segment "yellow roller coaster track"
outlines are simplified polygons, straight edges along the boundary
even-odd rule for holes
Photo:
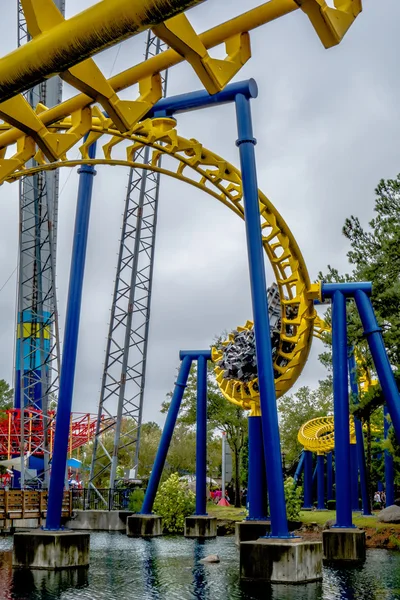
[[[298,435],[298,440],[305,449],[322,454],[330,452],[334,449],[334,417],[332,416],[313,418],[301,426]],[[372,378],[369,370],[364,361],[360,352],[355,349],[354,353],[357,366],[357,375],[358,385],[361,393],[365,393],[372,386],[376,385],[378,382]],[[324,340],[324,334],[329,334],[332,330],[319,315],[316,315],[314,321],[314,328],[313,335],[319,339]],[[352,445],[356,443],[354,420],[352,416],[349,423],[350,429],[350,441]]]
[[[63,160],[52,163],[43,162],[35,167],[27,168],[23,165],[6,180],[14,180],[22,176],[32,175],[41,170],[50,170],[61,167],[74,167],[82,163],[116,165],[140,168],[149,168],[195,186],[218,200],[243,219],[244,215],[241,174],[239,170],[211,151],[206,149],[196,139],[187,140],[177,134],[175,120],[167,118],[146,120],[135,127],[133,132],[123,134],[113,127],[112,122],[95,109],[90,135],[80,148],[82,158],[78,160]],[[303,257],[291,231],[277,210],[263,193],[259,191],[260,212],[264,248],[274,272],[282,301],[282,330],[280,343],[274,366],[276,374],[276,389],[279,396],[288,391],[300,374],[307,358],[312,338],[314,311],[313,302],[309,297],[310,281]],[[220,385],[225,397],[234,402],[240,403],[245,409],[250,409],[254,401],[258,402],[258,392],[254,389],[257,379],[247,385],[247,389],[240,383],[222,381]],[[150,165],[135,162],[135,154],[143,144],[152,147],[152,157]],[[88,146],[101,137],[105,139],[102,147],[103,158],[88,160]],[[53,132],[71,128],[71,119],[52,125]],[[159,158],[166,155],[176,160],[163,163],[163,167],[159,167]],[[113,158],[116,154],[121,155],[121,146],[125,146],[126,158]],[[287,363],[284,367],[277,365],[279,357]],[[282,347],[284,343],[291,345],[289,352]],[[292,316],[285,314],[289,306]]]
[[[324,46],[328,48],[339,43],[362,9],[361,0],[334,0],[333,8],[323,0],[271,0],[199,35],[195,32],[183,10],[198,3],[194,0],[140,0],[133,5],[129,0],[104,0],[66,21],[51,0],[21,0],[31,41],[0,60],[0,115],[5,121],[0,127],[0,184],[42,171],[85,163],[117,165],[154,170],[191,184],[216,198],[240,217],[244,218],[241,176],[240,171],[195,141],[179,137],[172,119],[141,120],[161,97],[161,72],[183,61],[190,64],[209,93],[214,93],[224,88],[251,56],[249,31],[299,9],[307,15]],[[263,193],[259,192],[260,212],[263,234],[263,245],[273,269],[279,289],[282,307],[282,330],[274,365],[277,396],[284,394],[298,378],[307,358],[311,342],[314,315],[313,300],[319,292],[310,282],[305,264],[295,240],[284,220]],[[148,28],[168,44],[170,49],[107,80],[90,57],[101,50]],[[39,104],[34,111],[20,93],[56,73],[82,93],[50,109]],[[237,381],[225,381],[218,371],[217,377],[223,393],[230,400],[250,410],[258,404],[258,379],[244,385]],[[88,146],[101,137],[108,138],[103,145],[103,158],[89,161]],[[152,161],[150,165],[136,164],[136,151],[144,144],[152,148]],[[139,94],[137,100],[122,100],[117,94],[138,82]],[[207,50],[224,43],[227,55],[223,61],[211,57]],[[82,159],[73,161],[66,155],[89,133],[88,139],[80,148]],[[159,159],[163,154],[176,160],[172,168],[160,167]],[[34,158],[39,165],[28,169],[26,163]],[[120,146],[126,146],[126,157],[121,159]],[[105,117],[95,103],[99,103],[110,117]],[[172,18],[162,22],[162,15]]]

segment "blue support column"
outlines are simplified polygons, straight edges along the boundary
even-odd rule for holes
[[[389,451],[385,449],[385,476],[386,498],[386,507],[394,505],[395,498],[394,481],[394,466],[393,457]],[[386,404],[384,407],[384,438],[387,439],[389,435],[391,424],[389,420],[389,415],[388,410]]]
[[[299,479],[304,467],[304,451],[303,451],[300,456],[300,457],[294,476],[294,483],[297,485]]]
[[[358,468],[357,445],[352,443],[350,445],[350,452],[351,474],[351,493],[352,511],[359,511],[359,489]]]
[[[182,361],[179,373],[175,384],[175,388],[161,438],[157,453],[151,473],[142,508],[140,514],[151,514],[155,498],[173,433],[177,418],[182,399],[186,386],[192,361],[191,356],[185,356]]]
[[[207,359],[203,356],[199,356],[197,363],[197,404],[196,427],[196,504],[195,515],[206,515],[206,499],[207,493],[206,489],[207,467],[206,459],[207,457]]]
[[[365,335],[367,339],[384,397],[385,398],[397,439],[400,443],[400,397],[394,376],[385,348],[380,327],[378,325],[370,299],[364,291],[355,291],[354,296],[362,323]]]
[[[358,468],[360,475],[360,481],[362,504],[362,512],[364,516],[372,516],[369,496],[368,492],[367,473],[362,424],[358,418],[354,417],[354,421],[356,437],[356,442],[358,462]],[[356,364],[353,349],[349,348],[348,354],[349,358],[348,360],[350,379],[350,386],[353,397],[353,402],[358,403],[359,399],[359,391],[357,381]]]
[[[249,514],[246,520],[264,520],[267,515],[267,494],[266,483],[265,464],[263,448],[262,429],[261,416],[249,416],[248,421],[248,438],[249,442],[248,451],[248,492],[247,497],[249,510]]]
[[[317,459],[317,510],[325,510],[325,479],[324,458],[325,460],[324,454],[318,454]]]
[[[312,452],[304,449],[304,503],[303,508],[307,509],[311,509],[313,507],[312,496],[312,481],[313,471]]]
[[[61,372],[52,462],[46,523],[46,529],[57,530],[61,529],[61,516],[67,456],[76,361],[84,274],[93,183],[95,172],[93,165],[84,165],[77,171],[80,175],[76,213],[73,247],[71,259],[70,275]],[[94,143],[89,149],[89,158],[95,158],[96,147]]]
[[[266,290],[267,286],[266,281],[261,229],[255,155],[255,141],[253,134],[249,99],[239,93],[235,99],[238,133],[237,144],[239,148],[243,190],[246,232],[255,336],[262,424],[271,520],[271,537],[288,538],[289,534],[286,513],[278,420],[271,346],[269,317]]]
[[[334,499],[333,488],[333,457],[332,452],[328,452],[330,453],[327,453],[327,501],[332,500]]]
[[[350,495],[351,483],[350,450],[348,377],[347,333],[346,314],[346,297],[339,291],[334,291],[332,298],[332,348],[333,370],[334,416],[335,447],[336,483],[336,527],[343,528],[353,527],[352,520],[351,493]]]

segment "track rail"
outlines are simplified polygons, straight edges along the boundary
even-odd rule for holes
[[[243,220],[244,214],[242,183],[240,170],[193,139],[188,140],[178,135],[175,120],[168,118],[149,119],[140,124],[131,132],[123,134],[114,128],[110,121],[96,112],[88,139],[80,148],[82,160],[64,160],[53,163],[42,162],[39,166],[16,171],[8,181],[34,174],[40,170],[50,170],[61,167],[75,167],[82,164],[125,166],[133,168],[150,169],[197,187],[223,204]],[[282,325],[279,347],[274,362],[275,379],[277,395],[280,396],[289,390],[299,376],[307,359],[312,339],[315,310],[309,293],[311,285],[304,259],[293,235],[283,218],[263,192],[259,191],[260,213],[264,249],[274,272],[281,299]],[[217,377],[221,390],[226,398],[249,410],[258,399],[258,379],[253,380],[244,386],[241,382],[224,380],[217,368]],[[103,158],[88,159],[88,146],[102,137]],[[144,144],[150,147],[152,155],[150,164],[135,162],[136,153]],[[59,131],[70,127],[70,119],[53,126]],[[120,149],[125,147],[126,159],[116,158],[122,154]],[[158,166],[161,156],[174,160],[164,160],[163,167]]]

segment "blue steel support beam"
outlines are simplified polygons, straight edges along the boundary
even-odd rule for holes
[[[77,204],[73,246],[71,258],[70,276],[61,373],[52,462],[46,524],[46,529],[58,531],[61,527],[61,517],[69,434],[77,351],[80,316],[88,234],[93,184],[93,180],[96,173],[92,165],[84,165],[77,171],[80,175]],[[95,158],[96,147],[94,143],[89,149],[89,158]]]
[[[250,101],[245,95],[239,94],[235,98],[238,135],[237,145],[239,149],[243,188],[244,208],[253,314],[258,372],[260,403],[269,498],[272,537],[285,538],[289,537],[284,490],[277,408],[271,346],[269,317],[266,290],[267,288],[261,230],[255,155],[255,140],[253,136],[250,105]]]
[[[368,492],[367,473],[362,424],[358,418],[354,417],[358,463],[358,468],[360,475],[360,481],[362,504],[362,513],[366,516],[371,516],[371,512],[370,501]],[[359,391],[357,381],[356,363],[353,349],[349,347],[348,352],[349,357],[348,362],[350,378],[350,387],[354,403],[359,403]]]
[[[207,373],[207,359],[203,356],[199,356],[197,363],[197,394],[196,427],[196,502],[195,515],[206,515],[206,499],[207,493],[206,489],[207,467]]]
[[[247,520],[265,520],[267,513],[267,492],[266,485],[265,464],[263,446],[261,416],[250,416],[248,420],[248,492],[247,496],[248,502],[249,512]]]
[[[342,291],[334,291],[332,299],[332,348],[333,370],[334,418],[335,442],[336,486],[336,528],[348,528],[353,527],[352,520],[351,493],[350,495],[351,483],[349,415],[348,371],[347,336],[346,311],[346,299]]]
[[[312,496],[312,477],[313,473],[312,456],[312,452],[308,450],[304,450],[304,501],[303,508],[307,509],[311,509],[313,507]]]
[[[357,444],[350,444],[350,454],[351,476],[351,495],[352,511],[360,511],[359,502],[359,490],[358,463],[357,448]]]
[[[325,469],[324,460],[325,458],[323,454],[319,454],[317,457],[317,510],[325,510]]]
[[[234,102],[237,95],[240,94],[244,96],[248,99],[257,97],[258,91],[256,82],[252,79],[244,81],[236,82],[228,85],[219,93],[212,95],[203,90],[193,92],[169,97],[161,100],[154,105],[144,118],[163,117],[170,117],[175,114],[185,112],[202,109],[212,106]]]
[[[321,291],[323,300],[330,298],[332,299],[336,291],[340,291],[345,297],[354,297],[356,292],[361,291],[369,296],[371,295],[372,291],[372,286],[371,282],[358,282],[336,283],[328,283],[322,282]]]
[[[294,483],[297,485],[299,479],[301,475],[304,465],[304,451],[303,451],[300,456],[300,457],[294,476]]]
[[[330,453],[327,453],[327,501],[332,500],[334,499],[333,490],[333,457],[332,452],[328,452]]]
[[[393,457],[389,451],[385,449],[384,453],[385,475],[386,499],[386,507],[394,505],[395,500],[394,479],[394,464]],[[391,426],[389,419],[389,415],[388,410],[386,404],[384,407],[384,439],[388,439]]]
[[[153,467],[140,514],[151,514],[155,498],[167,455],[177,418],[182,399],[186,386],[192,361],[191,356],[184,356],[181,365],[180,370],[175,385],[175,389],[172,397],[170,406]]]
[[[379,380],[392,422],[397,439],[400,443],[400,397],[394,376],[385,348],[380,327],[377,322],[371,302],[367,295],[362,291],[355,291],[354,296],[363,327],[369,346]]]

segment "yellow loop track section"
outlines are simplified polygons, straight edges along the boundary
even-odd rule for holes
[[[127,133],[120,133],[111,121],[94,108],[89,136],[80,147],[81,160],[68,159],[66,155],[56,162],[47,162],[40,150],[34,157],[40,164],[31,168],[25,166],[27,161],[34,156],[31,145],[21,144],[20,150],[13,158],[16,163],[14,172],[1,180],[10,182],[24,176],[31,176],[42,170],[52,170],[62,167],[74,167],[82,164],[127,166],[139,169],[150,169],[192,185],[212,196],[244,220],[244,213],[241,171],[216,154],[205,148],[196,139],[186,139],[178,135],[175,120],[170,118],[148,119],[140,123]],[[299,376],[307,359],[312,339],[315,311],[309,295],[310,281],[304,259],[292,233],[283,218],[265,195],[259,190],[260,216],[264,249],[274,272],[281,299],[282,327],[279,346],[274,365],[277,397],[287,392]],[[245,386],[231,381],[219,380],[221,391],[227,399],[249,410],[258,401],[257,378]],[[104,142],[102,148],[103,158],[89,160],[88,147],[101,138]],[[144,145],[151,147],[151,159],[148,165],[134,160]],[[71,131],[71,117],[50,126],[53,131]],[[79,136],[84,134],[76,126],[75,133]],[[162,156],[164,161],[162,168],[159,163]]]
[[[305,450],[307,450],[321,454],[328,453],[334,450],[334,417],[332,416],[314,418],[301,426],[298,435],[298,440]],[[350,443],[355,445],[356,441],[354,421],[352,416],[350,419]]]

